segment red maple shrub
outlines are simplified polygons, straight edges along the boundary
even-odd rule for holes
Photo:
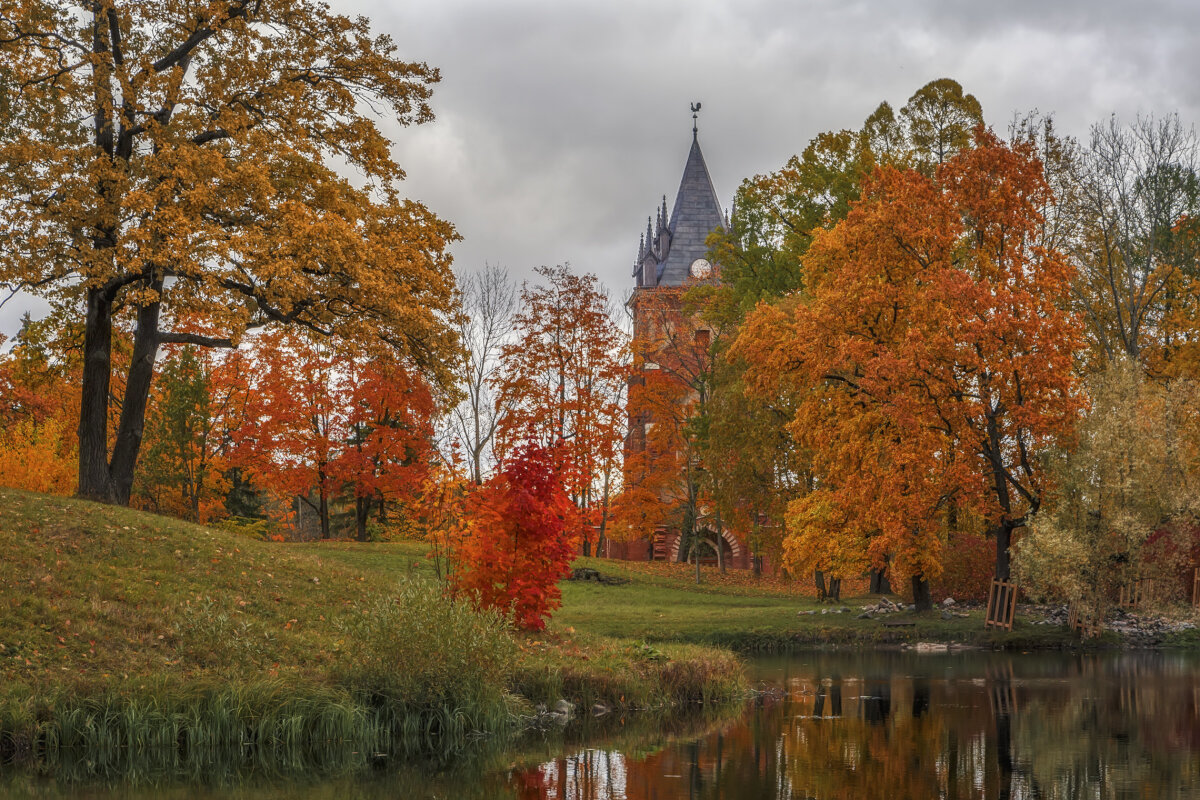
[[[515,624],[525,629],[542,630],[550,613],[561,605],[561,594],[556,583],[567,574],[576,552],[576,538],[568,524],[573,507],[562,486],[552,452],[534,443],[526,443],[511,454],[493,477],[469,496],[462,524],[464,530],[458,565],[451,578],[455,593],[473,598],[480,607],[497,609],[509,615]]]

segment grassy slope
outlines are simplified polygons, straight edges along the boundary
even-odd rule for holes
[[[347,607],[372,593],[387,590],[390,582],[375,572],[365,572],[309,552],[260,542],[162,517],[78,501],[0,489],[0,535],[3,546],[0,579],[0,679],[27,682],[61,679],[64,672],[85,679],[101,679],[112,675],[168,672],[181,677],[243,675],[250,671],[311,677],[324,673],[332,663],[340,635],[322,612]]]
[[[182,684],[273,680],[283,685],[330,685],[353,659],[354,644],[337,622],[394,592],[398,578],[410,573],[433,575],[421,544],[324,543],[292,545],[264,542],[160,516],[63,498],[0,488],[0,694],[63,687],[82,689],[147,682]],[[587,702],[626,698],[627,705],[651,704],[665,692],[687,693],[689,684],[666,668],[658,656],[619,640],[579,632],[520,638],[521,656],[513,686],[535,702],[563,695]],[[738,672],[729,658],[683,644],[666,650],[671,662],[711,668],[719,683]],[[707,680],[702,675],[689,685],[693,688]]]

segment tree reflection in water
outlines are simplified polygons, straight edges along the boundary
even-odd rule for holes
[[[719,729],[661,745],[587,749],[509,773],[509,787],[521,800],[632,800],[810,798],[818,800],[989,799],[1186,798],[1200,793],[1200,662],[1193,656],[1147,653],[1104,656],[1024,655],[977,653],[931,655],[897,652],[866,654],[807,654],[755,663],[764,683],[781,691],[756,698],[740,719]]]

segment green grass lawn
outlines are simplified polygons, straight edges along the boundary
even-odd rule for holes
[[[777,579],[757,581],[746,572],[721,574],[714,568],[703,568],[701,584],[696,585],[694,567],[686,565],[646,564],[581,558],[576,565],[593,567],[608,575],[629,580],[621,585],[566,581],[563,585],[564,606],[554,618],[558,624],[605,635],[664,642],[675,641],[723,645],[745,652],[780,649],[785,647],[934,641],[988,643],[999,637],[983,634],[982,616],[977,610],[965,618],[943,619],[940,610],[924,614],[889,615],[878,619],[858,619],[862,606],[877,600],[872,596],[845,596],[836,604],[816,602],[807,584],[790,584]],[[902,620],[913,625],[885,626],[883,621]],[[845,607],[850,612],[832,613]]]
[[[563,605],[553,616],[551,631],[571,631],[621,639],[659,643],[674,642],[722,646],[746,653],[795,647],[900,645],[922,642],[958,643],[984,647],[1050,648],[1079,646],[1077,638],[1061,627],[1036,625],[1019,612],[1013,632],[984,629],[982,609],[970,609],[965,617],[944,618],[942,607],[931,612],[883,615],[870,619],[857,619],[864,605],[876,603],[878,595],[844,594],[840,603],[819,603],[810,584],[773,577],[756,578],[747,571],[702,567],[701,583],[696,583],[694,565],[635,562],[579,557],[573,567],[589,567],[628,583],[611,585],[588,581],[561,581]],[[433,575],[433,565],[425,556],[428,549],[423,542],[370,543],[322,542],[289,546],[300,552],[316,554],[325,561],[379,574],[405,572]],[[1116,644],[1116,639],[1109,634],[1088,646]],[[831,613],[846,607],[850,613]],[[865,587],[851,582],[851,590]]]

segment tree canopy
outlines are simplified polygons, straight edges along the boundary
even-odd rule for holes
[[[372,35],[367,19],[344,17],[316,0],[214,0],[210,2],[13,0],[0,9],[0,71],[14,114],[0,133],[0,189],[5,217],[0,229],[0,282],[48,297],[84,322],[79,494],[115,502],[128,501],[157,350],[166,343],[235,347],[249,328],[271,324],[296,325],[370,346],[392,347],[436,382],[448,385],[455,337],[447,321],[455,306],[446,244],[456,236],[452,227],[420,204],[400,197],[398,182],[404,175],[376,121],[384,117],[404,125],[427,122],[436,69],[399,59],[389,37]],[[119,322],[128,328],[133,344],[116,431],[109,448],[108,424],[114,329]],[[182,325],[193,319],[204,322],[204,335]],[[352,182],[339,166],[359,174]]]

